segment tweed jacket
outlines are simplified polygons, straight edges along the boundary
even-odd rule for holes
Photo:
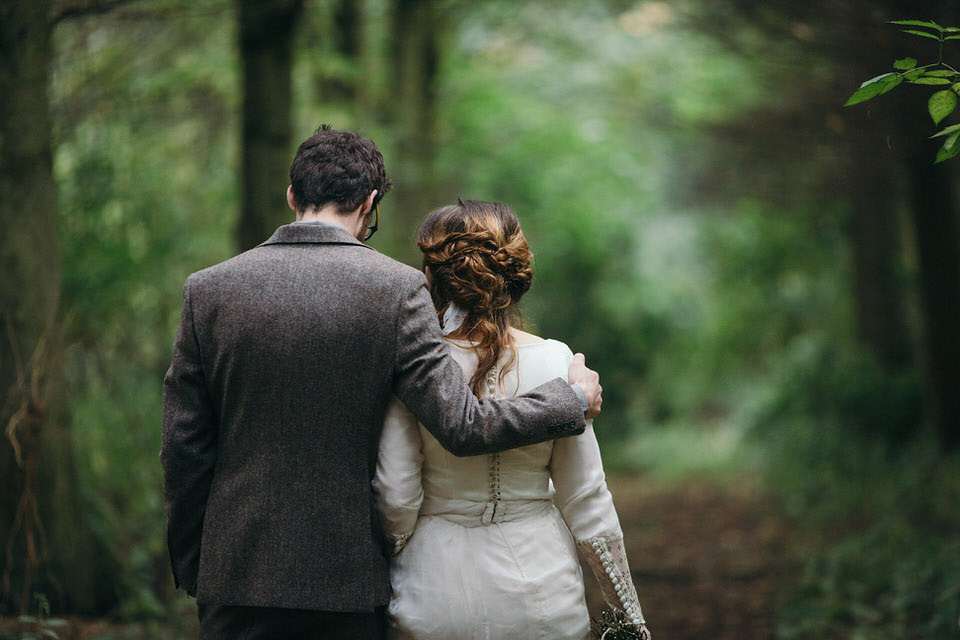
[[[176,584],[204,603],[337,611],[368,611],[389,601],[388,565],[371,489],[386,406],[394,393],[453,454],[472,455],[506,449],[584,431],[582,406],[569,385],[559,378],[518,399],[481,402],[470,392],[459,366],[448,354],[422,273],[382,255],[334,225],[283,225],[262,245],[190,276],[184,286],[184,302],[172,360],[163,385],[162,461],[168,545]]]

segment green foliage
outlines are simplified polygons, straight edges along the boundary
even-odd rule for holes
[[[951,85],[950,89],[938,91],[931,96],[928,102],[928,112],[934,123],[938,125],[955,110],[958,103],[957,95],[960,91],[960,72],[943,61],[943,46],[946,41],[960,39],[960,27],[942,27],[934,22],[914,20],[898,20],[890,23],[902,26],[913,26],[921,29],[902,29],[904,33],[938,41],[938,61],[917,67],[919,61],[910,57],[896,60],[893,65],[895,72],[886,73],[866,81],[861,86],[846,102],[845,106],[855,105],[888,92],[903,82],[920,85],[944,86]],[[956,130],[948,127],[932,137],[947,136],[936,157],[936,163],[955,157],[960,151],[958,140],[960,133],[954,135]]]
[[[895,448],[844,430],[840,423],[832,422],[813,426],[796,423],[778,434],[779,449],[770,462],[778,470],[772,477],[797,521],[801,538],[807,541],[802,557],[805,568],[802,580],[781,611],[780,638],[839,637],[874,639],[910,639],[945,638],[955,635],[960,603],[960,523],[955,506],[960,498],[960,458],[943,458],[932,438],[903,444]]]
[[[796,526],[801,544],[798,559],[805,571],[779,613],[779,638],[833,637],[883,639],[948,637],[954,631],[960,607],[960,582],[957,551],[960,547],[960,519],[954,507],[960,497],[960,457],[946,458],[938,449],[934,435],[918,429],[920,387],[915,371],[886,371],[874,358],[837,336],[828,339],[806,336],[793,339],[771,375],[771,392],[752,414],[753,434],[764,443],[766,471],[763,475]]]
[[[930,97],[928,107],[931,116],[935,123],[938,124],[953,111],[957,104],[957,94],[952,90],[943,90],[935,93]]]
[[[165,3],[139,4],[145,13],[131,19],[108,15],[95,20],[63,23],[56,32],[58,54],[52,85],[56,173],[58,184],[63,306],[68,317],[65,367],[72,406],[71,419],[83,496],[97,535],[111,553],[111,566],[98,569],[111,577],[118,600],[114,612],[129,619],[167,615],[172,589],[163,534],[164,521],[160,485],[159,450],[160,380],[169,362],[172,337],[180,312],[180,288],[188,273],[229,255],[234,186],[231,167],[234,90],[231,80],[233,36],[229,23],[202,12],[221,6],[213,3],[195,4],[197,13],[166,13]]]
[[[864,101],[887,92],[897,86],[904,80],[905,74],[892,73],[886,73],[866,81],[862,84],[860,89],[850,97],[844,106],[850,106]]]
[[[741,415],[723,416],[723,418],[703,416],[704,423],[688,424],[682,419],[662,425],[651,426],[628,434],[617,446],[604,449],[604,464],[607,469],[621,473],[638,473],[666,484],[692,478],[721,482],[757,472],[762,468],[763,448],[755,439],[750,439],[738,419]]]
[[[960,150],[960,144],[958,144],[958,138],[960,138],[960,125],[951,125],[932,137],[941,137],[946,136],[946,140],[941,148],[938,152],[937,158],[937,162],[954,157]]]

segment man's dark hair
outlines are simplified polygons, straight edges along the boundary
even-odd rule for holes
[[[331,202],[336,204],[340,213],[347,213],[358,208],[373,189],[378,190],[375,205],[392,186],[387,176],[382,155],[373,142],[348,131],[336,130],[325,124],[316,130],[314,134],[300,145],[290,168],[290,179],[294,200],[299,212],[311,207],[320,208]]]

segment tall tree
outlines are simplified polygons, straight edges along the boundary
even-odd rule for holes
[[[48,81],[51,58],[51,9],[49,0],[21,0],[0,2],[0,147],[0,326],[0,423],[4,428],[0,449],[0,539],[3,562],[0,608],[26,610],[34,593],[40,593],[60,611],[101,611],[113,604],[108,585],[112,576],[102,562],[80,507],[61,377],[58,305],[60,283],[57,235],[57,209],[52,167],[51,134],[48,100]]]
[[[326,83],[327,90],[332,94],[330,98],[356,104],[362,111],[364,95],[362,91],[365,85],[361,71],[362,66],[363,16],[363,3],[355,0],[339,0],[334,8],[332,37],[334,48],[344,66],[339,74]]]
[[[416,227],[425,214],[438,205],[434,162],[437,150],[437,82],[442,49],[441,39],[445,22],[443,4],[427,0],[393,0],[392,7],[391,45],[393,69],[393,83],[389,117],[396,136],[395,157],[391,163],[394,186],[386,214],[384,228],[392,239],[396,257],[414,264],[419,259],[414,240]]]
[[[953,450],[960,449],[960,314],[960,222],[956,191],[957,183],[953,165],[943,164],[931,167],[930,160],[938,146],[927,140],[925,131],[914,125],[906,129],[916,135],[903,157],[906,172],[909,178],[910,196],[912,203],[912,220],[919,261],[919,286],[923,324],[924,363],[928,380],[927,395],[933,421],[945,447]]]
[[[842,176],[858,178],[845,185],[850,206],[847,234],[850,240],[857,335],[882,365],[890,371],[901,370],[912,358],[900,273],[901,258],[903,249],[899,236],[897,203],[889,197],[888,177],[892,168],[877,169],[882,166],[884,157],[879,148],[884,141],[860,136],[861,144],[852,145],[842,153]]]
[[[921,362],[925,370],[925,392],[930,418],[944,447],[955,450],[960,447],[960,335],[956,328],[960,322],[960,205],[955,194],[959,175],[955,163],[932,165],[939,145],[928,137],[937,129],[928,118],[926,105],[929,94],[918,87],[908,86],[888,98],[885,105],[872,105],[871,111],[884,110],[889,128],[865,127],[878,139],[885,133],[893,139],[891,151],[887,154],[897,165],[886,174],[891,199],[906,203],[917,254],[917,288],[919,292],[921,327]],[[857,64],[863,57],[854,57],[846,66],[858,69],[860,81],[877,75],[874,71],[909,53],[922,60],[933,60],[937,50],[923,39],[904,36],[892,38],[890,25],[878,24],[869,43],[884,60],[885,65],[871,62],[869,68]],[[914,3],[909,11],[953,26],[960,4],[956,0],[922,0]],[[890,20],[902,18],[903,8],[894,0],[875,0],[866,4],[874,17]],[[900,181],[906,188],[898,192],[893,185]]]
[[[241,60],[243,83],[240,187],[242,195],[240,216],[236,230],[238,250],[246,250],[265,240],[276,227],[291,220],[284,193],[288,180],[291,138],[293,36],[303,5],[303,0],[238,0]]]

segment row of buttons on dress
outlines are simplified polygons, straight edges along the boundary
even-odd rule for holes
[[[497,512],[501,502],[500,459],[500,453],[488,454],[488,485],[490,493],[490,501],[487,506],[482,517],[482,521],[487,524],[497,522]],[[486,379],[487,392],[486,397],[491,398],[497,397],[497,379],[498,373],[495,367],[488,372]]]

